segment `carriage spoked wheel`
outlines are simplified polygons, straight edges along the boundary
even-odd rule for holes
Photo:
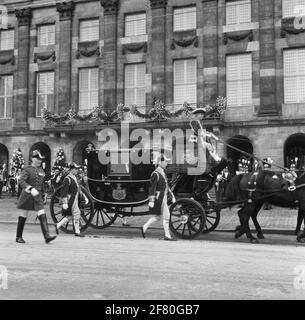
[[[90,226],[96,229],[102,229],[107,227],[114,223],[114,222],[118,216],[118,213],[115,207],[110,206],[106,206],[103,204],[96,201],[95,203],[94,201],[94,208],[91,223],[90,221]]]
[[[82,187],[82,192],[85,194],[89,201],[87,205],[82,201],[79,202],[79,207],[81,212],[80,223],[80,231],[82,232],[86,230],[90,224],[92,220],[93,216],[94,204],[92,199],[89,193],[86,189]],[[60,191],[61,187],[59,187],[54,193],[51,198],[50,205],[50,212],[54,223],[57,223],[65,217],[62,215],[62,199],[60,196]],[[60,230],[66,233],[74,233],[73,219],[69,219],[67,223],[60,228]]]
[[[170,206],[170,228],[174,235],[179,238],[186,239],[193,239],[201,234],[205,226],[206,221],[205,210],[200,203],[194,200],[186,198],[183,198],[178,200]]]
[[[220,219],[220,210],[216,207],[216,203],[213,201],[208,201],[208,204],[203,206],[205,210],[206,216],[206,223],[204,228],[203,231],[204,234],[211,232],[216,229],[219,223]]]

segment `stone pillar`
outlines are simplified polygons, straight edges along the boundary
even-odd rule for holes
[[[100,0],[101,4],[104,9],[104,50],[103,54],[104,60],[104,84],[103,105],[105,109],[116,109],[117,105],[117,43],[117,19],[119,3],[119,0]]]
[[[152,94],[153,98],[158,98],[165,102],[166,64],[166,51],[166,9],[168,0],[150,0],[151,7],[152,13],[152,37],[151,54],[152,76]]]
[[[15,96],[15,100],[13,114],[13,130],[28,130],[28,95],[29,63],[30,41],[30,26],[31,22],[32,12],[31,8],[25,8],[23,9],[16,9],[15,14],[18,20],[18,51],[17,70],[15,74],[14,84]]]
[[[218,40],[217,42],[218,34],[218,13],[217,0],[202,0],[202,7],[203,29],[203,75],[204,79],[203,94],[203,103],[206,104],[214,103],[218,95]]]
[[[58,113],[65,112],[69,109],[71,101],[71,69],[72,59],[71,55],[72,37],[72,22],[74,9],[74,5],[73,0],[69,2],[57,3],[56,6],[58,13],[59,11],[60,28],[59,51],[59,55],[58,59],[59,69],[58,67],[59,73],[58,94]]]
[[[259,23],[260,27],[259,31],[260,51],[260,107],[258,111],[258,116],[263,116],[276,115],[278,112],[278,107],[276,104],[276,76],[275,72],[276,68],[275,41],[274,18],[274,0],[268,0],[264,1],[259,1]]]

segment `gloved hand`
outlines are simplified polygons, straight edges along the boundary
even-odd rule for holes
[[[149,201],[149,203],[148,204],[150,208],[153,208],[154,206],[154,202],[153,201]]]
[[[31,194],[34,198],[35,197],[39,195],[39,191],[35,188],[32,188],[31,190]]]
[[[172,195],[172,203],[175,203],[176,201],[176,199],[174,195]]]
[[[66,203],[65,202],[62,206],[63,209],[66,210],[68,209],[68,204]]]
[[[43,197],[43,203],[46,204],[47,202],[47,195],[46,193]]]
[[[86,206],[89,202],[89,200],[85,194],[81,195],[83,196],[83,199]]]

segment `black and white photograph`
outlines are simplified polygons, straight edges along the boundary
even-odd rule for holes
[[[0,0],[0,300],[92,300],[101,302],[100,315],[106,319],[185,317],[192,319],[202,317],[206,309],[201,302],[245,300],[304,300],[305,294],[305,0]]]

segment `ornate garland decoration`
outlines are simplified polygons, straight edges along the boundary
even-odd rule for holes
[[[230,39],[234,41],[240,41],[245,39],[248,38],[248,40],[252,42],[254,38],[253,31],[254,30],[249,30],[251,31],[241,32],[243,33],[237,32],[239,33],[234,32],[230,33],[224,33],[223,39],[223,43],[226,44],[228,43],[228,39]]]
[[[48,52],[44,53],[34,53],[34,63],[37,63],[38,60],[46,61],[47,60],[51,58],[52,58],[53,62],[56,60],[56,56],[55,51],[50,52],[52,53]]]
[[[174,112],[167,111],[165,104],[160,99],[156,99],[152,108],[148,112],[144,113],[141,112],[135,104],[130,108],[121,104],[118,105],[116,110],[105,111],[101,106],[96,107],[93,111],[86,115],[82,115],[77,112],[71,107],[67,113],[63,114],[52,113],[45,108],[42,109],[42,119],[46,122],[51,122],[57,124],[66,124],[78,122],[84,122],[111,123],[123,120],[125,114],[129,112],[138,117],[144,119],[148,119],[152,121],[165,121],[171,118],[175,118],[185,114],[186,118],[190,117],[194,109],[186,101],[181,108]],[[208,109],[208,118],[218,119],[226,109],[227,102],[225,98],[221,97],[218,97],[214,105],[208,105],[204,107]]]
[[[286,37],[286,33],[291,34],[298,35],[296,34],[304,33],[305,31],[305,29],[303,28],[295,28],[295,17],[290,17],[292,18],[286,18],[282,19],[281,33],[281,37],[284,38]],[[305,19],[305,17],[301,18],[304,19]]]
[[[124,44],[123,46],[122,53],[124,56],[127,52],[128,51],[134,53],[139,51],[143,49],[143,52],[146,53],[147,51],[147,42],[139,42],[141,43]]]
[[[87,42],[79,43],[77,52],[76,57],[78,59],[82,56],[86,57],[87,58],[92,56],[95,55],[98,57],[100,56],[100,50],[98,42],[94,41],[95,42]]]
[[[172,42],[171,46],[171,50],[175,50],[175,45],[182,47],[187,47],[193,44],[194,47],[197,48],[199,44],[198,37],[197,35],[193,37],[189,37],[181,40],[173,39]]]
[[[2,65],[10,63],[13,65],[15,64],[15,60],[14,51],[12,50],[5,50],[7,51],[2,51],[0,55],[0,64]]]

